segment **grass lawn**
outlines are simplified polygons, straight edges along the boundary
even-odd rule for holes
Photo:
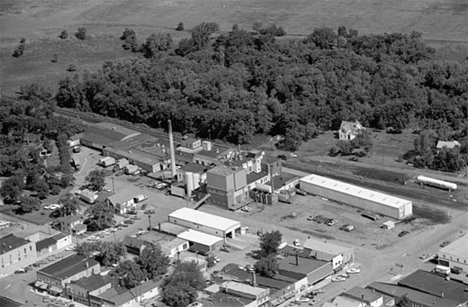
[[[34,211],[30,213],[22,215],[18,215],[16,214],[12,211],[16,206],[5,205],[1,210],[2,213],[13,216],[22,220],[38,225],[43,225],[52,221],[54,220],[48,216],[53,211],[49,210],[41,209],[37,211]]]
[[[173,29],[183,21],[186,31],[203,21],[218,22],[222,31],[229,31],[234,23],[247,30],[257,21],[267,24],[274,23],[285,28],[290,37],[300,37],[311,33],[314,28],[324,26],[336,29],[341,25],[358,30],[362,34],[392,32],[406,32],[417,31],[423,33],[423,37],[436,47],[447,47],[439,56],[463,59],[467,55],[468,19],[468,2],[451,0],[419,0],[407,1],[357,0],[352,1],[340,0],[319,1],[291,0],[286,3],[275,0],[202,0],[164,0],[160,1],[144,0],[135,1],[131,0],[85,0],[77,2],[70,0],[54,1],[50,0],[22,1],[5,0],[0,2],[0,26],[2,34],[0,38],[0,85],[4,93],[14,93],[22,83],[39,82],[56,89],[58,80],[74,74],[66,71],[69,64],[74,63],[78,72],[98,69],[103,61],[136,56],[120,48],[122,44],[119,38],[125,28],[129,27],[135,29],[139,41],[143,42],[149,34],[161,32],[171,33],[176,43],[182,38],[190,36],[187,31],[178,32]],[[11,56],[21,37],[27,38],[24,55],[17,59]],[[88,39],[80,42],[73,36],[78,27],[87,27]],[[69,32],[69,38],[63,42],[57,37],[64,28]],[[50,63],[54,53],[58,55],[58,63]]]

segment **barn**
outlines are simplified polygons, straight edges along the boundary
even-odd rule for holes
[[[387,216],[400,220],[408,217],[412,215],[412,202],[408,200],[396,197],[343,182],[313,174],[305,177],[300,180],[300,188],[311,194],[323,197],[341,203],[346,204],[369,211],[375,212]]]

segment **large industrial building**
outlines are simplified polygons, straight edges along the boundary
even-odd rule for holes
[[[437,253],[439,264],[447,267],[454,268],[461,268],[464,272],[468,272],[468,234],[467,234],[443,248]]]
[[[379,192],[363,188],[343,182],[313,174],[300,179],[300,188],[309,193],[315,195],[345,204],[391,217],[399,220],[404,219],[412,215],[412,202],[404,199],[392,196]]]
[[[225,218],[188,208],[182,208],[173,212],[168,215],[168,221],[172,223],[215,236],[223,238],[232,238],[241,233],[241,223],[237,221]]]

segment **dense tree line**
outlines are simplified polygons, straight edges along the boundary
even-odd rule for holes
[[[47,197],[49,193],[56,194],[73,183],[73,173],[70,167],[69,160],[68,146],[66,142],[67,137],[82,131],[84,127],[78,122],[60,117],[54,117],[55,102],[52,98],[52,94],[42,87],[36,84],[20,87],[19,99],[13,99],[6,97],[0,97],[0,176],[10,177],[1,185],[0,194],[6,203],[24,203],[18,210],[19,213],[26,213],[38,208],[39,202],[30,198],[32,196],[42,199]],[[58,149],[61,162],[60,166],[50,166],[45,163],[44,150],[47,156],[53,151],[54,142]],[[23,190],[29,190],[28,194],[23,194]]]
[[[337,129],[342,120],[358,120],[366,126],[381,129],[392,128],[397,132],[407,128],[433,129],[443,121],[451,131],[458,131],[468,124],[468,66],[457,63],[434,60],[433,50],[425,46],[419,33],[404,34],[358,35],[357,31],[340,27],[337,31],[327,28],[318,28],[303,40],[284,40],[277,42],[271,33],[262,34],[260,25],[255,33],[234,27],[228,34],[214,35],[220,28],[214,23],[203,23],[191,30],[191,38],[184,39],[173,49],[169,49],[170,39],[162,34],[149,37],[145,45],[145,55],[152,59],[138,58],[106,62],[98,72],[84,72],[80,77],[66,78],[60,82],[56,99],[59,106],[83,110],[157,127],[168,119],[172,119],[176,130],[183,133],[191,132],[203,137],[219,138],[236,143],[248,143],[256,133],[283,134],[286,148],[295,149],[301,142],[316,136],[318,130]],[[133,31],[126,31],[125,39],[134,37]],[[279,28],[269,27],[273,33]]]

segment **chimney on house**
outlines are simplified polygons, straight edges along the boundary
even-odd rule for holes
[[[172,177],[173,179],[176,175],[176,170],[175,155],[175,151],[174,144],[172,127],[171,120],[168,120],[169,132],[170,151],[171,163],[171,171]]]

